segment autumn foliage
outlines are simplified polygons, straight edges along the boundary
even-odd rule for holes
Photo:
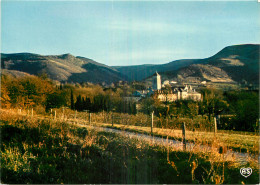
[[[57,89],[56,89],[54,84],[50,80],[37,77],[29,77],[15,78],[11,76],[7,75],[2,75],[1,78],[1,107],[4,108],[16,107],[19,108],[28,108],[45,105],[48,98],[48,96],[53,95],[51,94],[57,93]]]

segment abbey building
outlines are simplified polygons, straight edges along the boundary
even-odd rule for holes
[[[153,75],[152,84],[152,88],[154,92],[154,96],[160,100],[161,101],[166,101],[171,102],[179,100],[189,100],[200,101],[202,96],[201,95],[200,93],[195,91],[192,87],[187,85],[183,86],[169,85],[168,88],[166,88],[162,89],[161,81],[161,77],[157,72]]]

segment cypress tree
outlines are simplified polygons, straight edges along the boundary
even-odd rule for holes
[[[82,100],[82,98],[80,94],[77,98],[75,105],[75,109],[79,111],[82,111],[83,110],[83,106],[81,105],[83,105]]]

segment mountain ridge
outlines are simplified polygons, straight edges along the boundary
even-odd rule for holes
[[[154,66],[149,66],[145,68],[143,65],[137,66],[131,67],[133,66],[126,67],[128,66],[117,66],[116,69],[122,73],[126,73],[130,80],[134,80],[137,79],[145,81],[150,78],[152,74],[156,71],[163,75],[165,79],[170,80],[178,80],[182,81],[181,78],[197,78],[197,80],[203,81],[203,80],[215,82],[219,81],[222,82],[231,82],[231,81],[240,83],[240,82],[245,80],[251,83],[255,84],[259,84],[259,62],[260,44],[243,44],[239,45],[227,46],[218,52],[214,55],[210,57],[202,59],[186,59],[173,61],[168,63]],[[207,71],[206,69],[211,70],[213,68],[218,75],[218,78],[214,78],[214,76],[207,75],[202,71]],[[140,67],[138,73],[134,70]],[[209,74],[213,74],[214,73],[208,71]],[[202,68],[199,70],[194,68]],[[194,71],[192,73],[188,71]],[[206,78],[204,77],[209,76]]]
[[[260,44],[243,44],[239,45],[227,46],[212,56],[204,59],[187,59],[177,60],[163,64],[148,64],[128,66],[109,66],[95,61],[91,59],[79,56],[74,56],[69,53],[58,55],[42,55],[31,53],[27,53],[1,54],[1,66],[4,73],[8,72],[13,75],[18,71],[22,72],[18,76],[24,75],[27,73],[31,75],[37,75],[45,72],[51,79],[63,82],[80,83],[85,82],[100,83],[104,82],[107,84],[113,83],[121,80],[126,81],[144,81],[150,78],[152,74],[156,71],[163,75],[164,79],[181,81],[185,80],[192,81],[198,81],[225,82],[229,83],[247,81],[248,83],[259,84],[259,62]]]
[[[108,84],[121,80],[125,80],[126,77],[114,69],[109,66],[99,63],[91,59],[83,57],[76,57],[70,54],[54,55],[42,55],[31,53],[19,53],[9,54],[1,53],[1,68],[6,70],[12,70],[13,75],[17,71],[23,72],[27,73],[31,75],[38,75],[42,73],[46,73],[50,79],[55,80],[62,82],[70,82],[75,83],[90,82],[95,83],[104,82]],[[103,78],[98,77],[102,76]]]

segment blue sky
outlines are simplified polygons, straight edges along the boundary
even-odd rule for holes
[[[77,56],[83,56],[108,65],[163,64],[177,59],[200,58],[205,58],[213,55],[225,47],[231,45],[251,43],[260,44],[260,4],[255,1],[240,2],[224,1],[213,2],[197,1],[182,2],[160,1],[135,1],[131,2],[123,1],[104,1],[100,2],[88,1],[58,1],[54,2],[50,1],[1,1],[1,53],[29,52],[46,55],[52,55],[68,53]]]

